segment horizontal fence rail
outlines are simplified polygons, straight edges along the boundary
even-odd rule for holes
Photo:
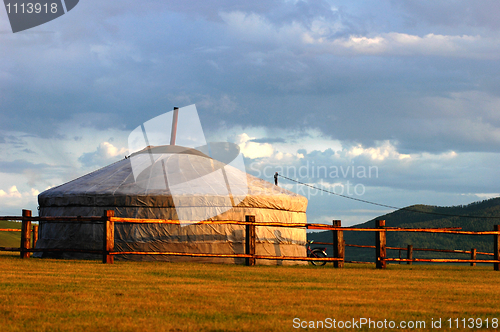
[[[470,254],[473,252],[470,250],[462,250],[444,249],[422,248],[413,248],[413,251],[423,251],[436,252],[453,253],[457,253]],[[367,245],[345,244],[346,247],[368,248],[372,248],[373,249],[377,247],[373,246]],[[407,251],[408,249],[409,248],[399,247],[386,247],[387,250],[396,250]],[[314,241],[314,244],[323,245],[334,245],[334,243],[328,242],[320,242]],[[476,251],[477,256],[478,255],[485,255],[494,256],[494,253],[480,252]]]
[[[386,261],[393,261],[414,262],[429,262],[450,263],[500,263],[500,261],[498,260],[486,260],[458,259],[422,259],[414,258],[412,259],[388,258],[383,259]]]
[[[464,231],[457,227],[439,228],[410,228],[386,227],[384,220],[376,220],[376,228],[342,227],[340,220],[334,220],[332,225],[301,223],[290,223],[256,222],[254,216],[246,216],[245,221],[227,220],[208,220],[204,221],[130,218],[115,217],[112,210],[105,211],[103,217],[95,216],[90,217],[74,216],[59,216],[33,217],[30,210],[23,210],[22,216],[0,216],[0,220],[22,221],[22,229],[0,229],[0,231],[15,232],[21,232],[20,248],[0,247],[0,251],[19,251],[22,258],[29,258],[31,252],[71,252],[97,254],[103,256],[103,263],[113,263],[115,255],[154,255],[200,257],[239,258],[244,258],[246,265],[255,265],[255,259],[333,262],[334,267],[343,267],[345,263],[364,263],[371,264],[375,263],[377,268],[385,268],[388,262],[405,262],[409,264],[416,262],[456,263],[469,263],[473,266],[477,263],[493,263],[495,270],[500,270],[500,226],[496,225],[493,231]],[[114,244],[114,223],[155,224],[188,225],[240,225],[245,227],[245,254],[192,253],[161,251],[138,252],[134,251],[115,251]],[[333,242],[314,242],[314,244],[333,246],[334,257],[319,258],[309,257],[257,255],[255,251],[255,227],[280,227],[325,230],[332,231]],[[38,238],[38,225],[31,226],[31,222],[88,224],[104,224],[103,249],[98,250],[67,248],[56,248],[34,249]],[[386,232],[408,232],[477,235],[494,235],[494,253],[479,252],[475,249],[467,250],[438,249],[426,248],[414,248],[409,244],[407,248],[386,246]],[[370,248],[376,251],[375,262],[364,262],[345,260],[345,247]],[[343,237],[343,231],[375,232],[375,245],[367,245],[345,244]],[[471,259],[413,258],[413,252],[420,251],[467,254],[471,254]],[[387,258],[387,250],[399,250],[399,258]],[[476,255],[494,256],[494,259],[476,259]],[[401,258],[401,251],[406,251],[408,258]]]
[[[21,250],[20,248],[8,247],[0,247],[0,251],[15,252],[20,252]]]
[[[256,259],[279,260],[292,260],[315,261],[325,261],[330,262],[342,260],[341,258],[319,258],[309,257],[287,256],[273,256],[261,255],[239,254],[215,254],[193,253],[172,252],[154,251],[145,252],[127,251],[111,252],[110,251],[109,255],[158,255],[179,256],[202,257],[209,257],[232,258],[249,258],[253,257]]]

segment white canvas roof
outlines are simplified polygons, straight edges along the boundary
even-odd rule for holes
[[[224,167],[220,162],[209,158],[199,152],[196,154],[192,153],[172,154],[162,154],[151,168],[160,167],[160,160],[166,160],[167,172],[174,174],[167,179],[180,179],[175,183],[170,183],[166,185],[164,179],[156,176],[162,172],[152,172],[144,171],[146,176],[138,176],[138,182],[134,178],[131,162],[132,158],[124,159],[91,173],[59,186],[47,190],[40,194],[38,198],[40,207],[82,207],[87,206],[164,208],[175,207],[231,207],[232,203],[227,195],[228,191],[212,169]],[[232,181],[230,189],[235,205],[239,207],[246,207],[263,208],[299,212],[305,212],[307,207],[307,199],[302,196],[281,188],[261,179],[242,172],[236,168],[226,165],[224,169],[227,177],[236,179],[244,177],[246,181]],[[170,189],[167,185],[176,187],[175,196],[175,203]],[[146,153],[140,156],[147,159],[150,155]],[[156,182],[162,185],[156,187],[150,184]],[[195,185],[190,179],[197,179]]]

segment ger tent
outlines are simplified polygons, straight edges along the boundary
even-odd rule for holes
[[[167,145],[158,147],[149,147],[113,164],[41,193],[38,197],[40,216],[102,216],[105,210],[114,210],[117,217],[184,220],[230,220],[245,221],[245,215],[254,215],[257,222],[306,223],[307,199],[210,157],[199,150]],[[115,223],[115,249],[119,251],[158,251],[231,254],[244,252],[245,227],[241,225],[201,225],[190,223],[177,225],[165,224],[139,224]],[[99,223],[61,223],[41,222],[36,249],[53,248],[102,250],[103,225]],[[302,228],[256,227],[256,255],[264,255],[305,257],[306,230]],[[235,263],[244,263],[242,258],[200,258],[153,255],[121,255],[116,259],[177,261],[181,260]],[[65,252],[59,255],[64,258],[97,258],[88,254]],[[289,261],[257,260],[257,264],[288,264]],[[140,174],[134,174],[134,167],[141,170]],[[44,257],[52,254],[46,252],[38,255]]]

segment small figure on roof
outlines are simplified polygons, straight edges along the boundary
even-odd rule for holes
[[[278,183],[278,172],[275,172],[274,179],[275,184],[277,187]]]

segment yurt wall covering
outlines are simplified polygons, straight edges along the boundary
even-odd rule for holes
[[[197,220],[208,212],[212,216],[209,220],[230,220],[245,221],[245,215],[255,215],[256,222],[306,223],[307,199],[256,177],[243,173],[247,180],[244,186],[231,186],[232,200],[238,204],[228,210],[231,200],[226,196],[220,194],[216,173],[205,170],[207,157],[201,154],[178,154],[168,158],[167,168],[176,170],[186,180],[180,184],[189,189],[183,195],[177,186],[176,195],[172,195],[169,188],[151,189],[151,185],[143,186],[134,178],[130,157],[57,187],[52,188],[38,195],[40,216],[102,216],[105,210],[114,210],[116,217],[163,219],[178,219],[179,215],[191,220]],[[160,251],[228,254],[245,252],[245,225],[202,225],[192,224],[184,225],[115,223],[115,250],[120,251]],[[41,222],[37,249],[49,248],[102,249],[103,224],[86,222],[82,224]],[[306,232],[304,228],[256,227],[256,255],[265,255],[306,257]],[[153,255],[120,255],[116,259],[180,261],[200,261],[234,263],[242,264],[245,259],[223,258],[201,258]],[[59,256],[65,258],[98,258],[96,255],[65,252]],[[241,170],[225,165],[226,178],[242,176]],[[301,264],[301,262],[262,260],[257,260],[257,264]],[[197,187],[202,182],[201,188],[195,188],[189,179],[197,177]],[[150,177],[145,180],[149,183],[160,180]],[[210,160],[212,169],[215,161]],[[52,255],[46,252],[43,257]]]

